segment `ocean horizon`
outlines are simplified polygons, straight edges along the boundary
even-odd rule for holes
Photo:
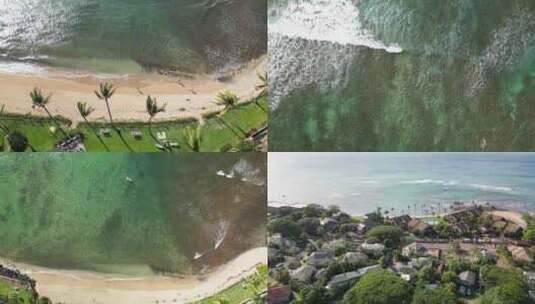
[[[271,205],[294,205],[300,207],[312,203],[325,206],[337,205],[345,212],[361,215],[375,210],[379,207],[393,215],[398,214],[425,215],[444,210],[455,202],[486,204],[487,202],[497,207],[526,212],[535,212],[535,154],[531,153],[345,153],[338,155],[334,153],[272,153],[269,162],[269,190],[268,199]]]

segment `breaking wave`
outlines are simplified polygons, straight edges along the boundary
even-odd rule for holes
[[[401,184],[421,185],[426,184],[437,185],[445,187],[450,187],[455,186],[464,188],[468,188],[475,189],[487,192],[501,193],[505,193],[509,194],[513,192],[513,190],[511,187],[503,186],[492,185],[480,184],[469,183],[467,184],[459,183],[459,181],[451,180],[422,179],[415,180],[405,181]]]
[[[383,50],[390,53],[401,53],[403,49],[397,44],[386,44],[375,38],[369,31],[362,27],[359,21],[359,11],[355,4],[348,0],[333,1],[319,0],[296,0],[283,3],[277,2],[271,2],[268,11],[268,48],[270,56],[269,74],[271,86],[270,91],[270,105],[272,109],[276,109],[281,99],[295,89],[300,89],[312,84],[317,84],[323,89],[329,90],[346,83],[349,76],[353,61],[359,47]]]

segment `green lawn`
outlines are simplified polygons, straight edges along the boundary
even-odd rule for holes
[[[267,113],[263,109],[267,109],[267,98],[262,98],[259,102],[262,109],[252,102],[241,104],[234,109],[224,114],[222,118],[234,131],[232,131],[214,115],[207,115],[202,131],[201,151],[214,152],[235,149],[240,145],[244,136],[242,132],[248,133],[263,126],[267,123]],[[0,118],[12,131],[16,130],[26,135],[34,148],[38,151],[50,151],[61,138],[61,133],[57,132],[53,134],[48,128],[55,125],[49,119],[16,115],[9,115]],[[157,152],[156,143],[149,131],[148,124],[143,122],[134,123],[116,123],[126,143],[122,141],[116,132],[112,131],[109,137],[100,136],[110,151],[128,151],[127,144],[134,152]],[[165,132],[168,141],[178,143],[179,147],[174,151],[191,151],[184,141],[184,130],[188,127],[194,127],[198,125],[198,121],[191,119],[154,123],[152,128],[154,136],[159,132]],[[87,151],[97,152],[106,150],[92,130],[87,124],[82,123],[72,132],[81,131],[85,137],[84,143]],[[132,134],[132,130],[139,130],[142,134],[142,140],[135,139]],[[97,132],[105,125],[92,123]]]
[[[195,303],[196,304],[207,304],[240,303],[255,296],[260,292],[264,291],[267,287],[267,265],[263,265],[258,267],[257,273],[237,283],[215,295]],[[251,282],[255,282],[252,284],[256,287],[252,288],[251,289]]]
[[[21,304],[30,304],[32,303],[31,298],[31,293],[30,291],[26,289],[22,289],[18,290],[6,282],[0,281],[0,299],[7,301],[11,299],[17,299],[16,303]]]

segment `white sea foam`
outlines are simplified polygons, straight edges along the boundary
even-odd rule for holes
[[[395,53],[403,52],[400,46],[396,44],[389,45],[377,40],[368,30],[363,29],[359,21],[359,11],[355,4],[348,0],[299,0],[295,1],[290,1],[286,7],[271,10],[272,17],[269,23],[269,32],[283,35],[288,37],[303,38],[309,40],[325,41],[329,42],[359,46],[364,46],[375,49],[382,49],[388,52]]]
[[[435,184],[443,186],[454,186],[458,184],[458,181],[449,181],[430,179],[419,179],[417,180],[412,180],[403,182],[403,184]]]
[[[270,207],[279,208],[284,207],[303,208],[307,206],[307,204],[286,202],[270,201],[268,201],[268,206]]]
[[[228,221],[222,221],[218,223],[218,227],[216,235],[216,240],[214,248],[214,250],[216,250],[220,247],[224,240],[228,232],[228,231],[230,224]]]
[[[451,180],[450,181],[431,179],[419,179],[415,180],[405,181],[401,184],[411,184],[418,185],[429,184],[438,185],[446,187],[457,186],[467,188],[471,188],[476,189],[487,192],[504,193],[511,193],[514,191],[511,187],[491,185],[479,184],[472,183],[466,184],[461,184],[457,181]]]
[[[269,6],[268,35],[268,51],[270,55],[269,73],[270,89],[270,108],[276,109],[282,97],[286,96],[294,90],[304,88],[312,84],[316,85],[323,90],[327,90],[346,85],[351,74],[351,70],[356,54],[355,47],[365,47],[375,49],[381,49],[387,52],[396,53],[402,52],[401,46],[394,44],[388,45],[378,40],[367,30],[362,27],[359,21],[359,10],[351,0],[291,0],[282,4],[273,4]]]
[[[480,184],[469,184],[470,187],[485,191],[490,192],[503,192],[508,193],[513,192],[513,189],[509,187],[501,186],[486,185]]]
[[[41,75],[46,73],[46,69],[34,64],[26,62],[8,62],[0,61],[0,73],[10,74],[35,75]]]

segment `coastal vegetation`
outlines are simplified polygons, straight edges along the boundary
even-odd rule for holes
[[[36,290],[36,282],[27,275],[17,270],[0,265],[0,303],[13,304],[50,304],[52,303],[49,298],[40,296]]]
[[[51,285],[68,289],[95,283],[95,295],[107,294],[102,289],[101,278],[120,277],[147,278],[147,290],[158,300],[158,291],[152,292],[152,287],[159,282],[167,285],[177,281],[177,294],[182,289],[190,289],[194,277],[199,279],[198,289],[176,298],[200,299],[196,295],[210,295],[231,285],[226,278],[236,282],[252,272],[257,264],[265,262],[265,220],[266,216],[265,201],[265,153],[223,153],[216,157],[207,153],[185,153],[180,157],[141,153],[37,153],[28,158],[17,154],[6,154],[0,165],[3,198],[0,202],[1,257],[6,264],[17,268],[37,281],[37,290],[55,302],[74,303],[68,292],[63,296],[50,289]],[[126,295],[132,290],[123,280],[111,281],[121,295]],[[262,288],[258,280],[250,280],[247,286],[250,290]],[[79,280],[72,282],[72,271],[76,271]],[[217,271],[218,267],[228,267],[228,272]],[[57,274],[51,281],[47,273]],[[134,283],[140,287],[145,281]],[[83,293],[72,297],[85,297]],[[45,180],[48,187],[41,186]],[[3,275],[0,270],[0,282]]]
[[[108,84],[103,84],[95,94],[105,102],[109,111],[108,122],[90,121],[88,119],[94,109],[81,100],[76,105],[83,121],[74,126],[72,121],[57,115],[52,115],[46,106],[51,100],[51,95],[45,97],[39,89],[35,89],[31,92],[32,104],[46,110],[49,118],[26,115],[11,114],[0,112],[0,127],[5,139],[1,148],[5,151],[38,151],[42,152],[82,147],[86,151],[96,152],[101,151],[115,151],[156,152],[160,151],[179,152],[223,151],[256,150],[259,143],[249,137],[267,124],[267,113],[263,110],[267,105],[267,95],[260,95],[252,100],[239,103],[236,95],[230,92],[222,92],[216,101],[224,106],[224,111],[204,114],[201,121],[194,118],[185,118],[168,121],[153,122],[154,117],[164,110],[164,106],[158,105],[156,99],[151,96],[147,97],[147,111],[149,118],[147,122],[120,122],[114,121],[112,113],[108,106],[116,88]],[[63,146],[70,139],[78,139],[78,145]],[[15,142],[15,149],[9,144]],[[7,134],[12,134],[9,142]],[[26,142],[26,149],[22,144]]]
[[[34,292],[30,290],[25,288],[21,289],[4,282],[0,282],[0,299],[3,303],[12,304],[43,304],[50,303],[44,298],[40,300],[36,300]]]
[[[244,303],[255,304],[266,303],[265,299],[268,275],[268,270],[267,265],[259,265],[257,268],[255,273],[226,289],[214,295],[194,303],[197,304],[221,304]]]
[[[295,304],[306,303],[381,304],[397,303],[406,304],[446,304],[467,303],[490,304],[527,304],[535,301],[535,242],[532,238],[535,217],[529,213],[523,214],[509,210],[500,210],[489,204],[483,205],[455,202],[451,210],[443,214],[420,218],[405,214],[394,215],[380,208],[361,217],[353,217],[334,206],[328,208],[317,205],[309,205],[303,208],[285,207],[269,207],[268,214],[269,248],[269,281],[268,296],[272,304],[290,303]]]

